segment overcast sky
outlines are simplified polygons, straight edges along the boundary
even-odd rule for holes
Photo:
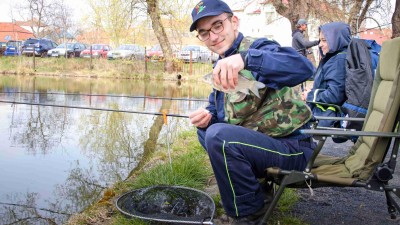
[[[0,0],[0,22],[11,22],[11,14],[10,14],[12,6],[14,5],[21,4],[19,3],[23,1],[21,0]],[[86,2],[86,0],[65,0],[64,2],[68,5],[69,5],[73,12],[75,17],[79,17],[79,14],[85,12]],[[13,12],[15,18],[18,20],[19,15],[15,12]]]

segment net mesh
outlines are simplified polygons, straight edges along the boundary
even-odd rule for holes
[[[194,224],[212,224],[211,221],[213,217],[215,209],[215,205],[210,196],[203,192],[198,190],[185,187],[175,186],[153,186],[134,190],[119,197],[116,203],[117,209],[126,215],[147,220],[161,221],[168,222]]]

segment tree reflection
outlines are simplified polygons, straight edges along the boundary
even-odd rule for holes
[[[93,175],[94,173],[91,168],[86,170],[81,168],[77,160],[73,169],[69,173],[69,175],[65,184],[57,186],[55,195],[60,199],[64,199],[68,203],[63,207],[71,212],[79,212],[81,211],[94,202],[99,199],[103,189],[107,187],[100,185],[101,182]]]
[[[50,204],[50,208],[38,208],[37,203],[39,196],[37,193],[27,193],[26,196],[22,196],[21,198],[17,195],[8,198],[7,200],[12,203],[0,202],[0,224],[7,225],[16,224],[20,225],[41,224],[47,224],[51,225],[64,223],[71,214],[71,213],[62,210],[59,203]]]
[[[69,122],[68,109],[63,108],[32,106],[26,106],[28,110],[24,111],[25,107],[21,107],[21,110],[17,110],[16,105],[14,105],[14,113],[19,113],[19,116],[12,116],[13,120],[10,129],[12,131],[11,139],[13,144],[22,145],[26,148],[26,150],[32,154],[46,154],[56,145],[60,143],[64,134],[66,127]]]
[[[82,147],[86,154],[97,159],[99,167],[97,170],[101,175],[101,182],[110,185],[115,182],[124,179],[128,172],[137,165],[137,159],[140,155],[143,141],[146,137],[146,116],[142,115],[116,112],[97,112],[97,111],[88,116],[82,116],[79,128],[83,133],[79,140]],[[114,103],[109,106],[113,109],[118,110],[118,105]]]

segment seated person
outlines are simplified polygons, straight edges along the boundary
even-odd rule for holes
[[[318,46],[322,54],[322,58],[314,75],[315,79],[311,90],[305,89],[302,94],[302,99],[309,102],[317,102],[341,105],[345,102],[346,98],[345,92],[346,62],[346,51],[351,39],[351,32],[348,24],[341,22],[333,22],[321,26],[319,29],[320,42]],[[343,116],[332,107],[325,106],[320,104],[315,104],[309,103],[309,105],[312,110],[314,116],[318,116],[339,117]],[[331,120],[320,120],[317,126],[324,127],[333,127],[337,121]]]

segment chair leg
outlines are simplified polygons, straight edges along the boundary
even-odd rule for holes
[[[386,201],[387,201],[388,212],[390,216],[390,219],[394,220],[398,219],[397,218],[396,212],[400,212],[400,207],[394,199],[392,195],[393,194],[394,194],[398,197],[397,193],[394,192],[389,190],[385,190]]]
[[[305,180],[305,176],[303,172],[297,171],[293,171],[287,175],[285,175],[277,191],[274,196],[274,197],[263,218],[260,223],[260,225],[267,225],[268,220],[272,214],[273,210],[277,204],[287,185],[300,182]]]

